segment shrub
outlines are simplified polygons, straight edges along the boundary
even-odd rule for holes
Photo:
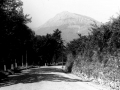
[[[67,57],[67,59],[65,67],[65,72],[71,72],[72,71],[72,67],[74,62],[74,58],[73,58],[72,54],[68,54]]]

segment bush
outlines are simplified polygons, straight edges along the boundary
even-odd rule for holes
[[[81,77],[85,80],[91,80],[91,79],[100,84],[107,85],[108,85],[113,88],[119,87],[120,89],[119,84],[120,86],[120,72],[119,67],[118,67],[115,59],[116,59],[115,57],[113,58],[113,56],[110,57],[110,55],[104,55],[106,56],[102,57],[102,61],[104,62],[99,62],[99,60],[94,61],[93,59],[92,62],[86,60],[86,58],[81,57],[83,56],[78,56],[74,61],[72,68],[72,73],[73,73]],[[96,59],[94,58],[99,59],[96,54],[96,56],[92,55],[94,56],[91,58]],[[108,61],[105,64],[104,60]]]
[[[74,59],[72,55],[73,54],[68,54],[67,57],[67,59],[65,67],[65,72],[71,72],[72,70],[73,65],[74,61]]]
[[[90,34],[87,36],[83,36],[80,34],[79,33],[79,38],[74,40],[67,44],[67,48],[69,52],[68,57],[67,63],[66,65],[66,69],[67,71],[71,71],[72,68],[72,72],[78,75],[80,75],[89,78],[93,78],[99,82],[103,84],[106,83],[111,83],[112,81],[111,87],[116,87],[118,86],[112,84],[116,84],[116,80],[118,82],[120,82],[120,15],[116,18],[112,18],[108,23],[104,24],[103,24],[99,26],[96,24],[94,24],[92,25]],[[71,52],[75,52],[75,54],[73,53]],[[75,55],[76,57],[73,56]],[[73,54],[70,54],[71,53]]]

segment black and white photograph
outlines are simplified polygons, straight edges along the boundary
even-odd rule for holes
[[[0,0],[0,90],[120,90],[120,0]]]

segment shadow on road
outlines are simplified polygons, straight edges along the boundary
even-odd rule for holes
[[[28,73],[45,73],[58,72],[63,72],[63,70],[59,68],[51,68],[47,67],[49,68],[41,68],[37,69],[33,69]]]
[[[7,79],[0,83],[0,87],[8,86],[20,83],[24,83],[24,84],[28,83],[32,83],[36,82],[45,81],[60,82],[62,81],[67,82],[84,82],[82,80],[67,78],[69,77],[65,77],[61,75],[55,74],[50,74],[50,72],[62,72],[62,70],[61,69],[53,68],[41,68],[37,69],[32,69],[28,72],[23,74],[24,75],[15,76],[7,78]]]

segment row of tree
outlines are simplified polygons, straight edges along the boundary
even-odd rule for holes
[[[23,4],[24,3],[20,0],[0,0],[0,39],[0,53],[1,51],[0,58],[0,69],[3,69],[4,67],[4,70],[19,66],[26,64],[27,67],[28,63],[30,65],[37,64],[42,65],[46,63],[49,64],[57,61],[55,60],[62,56],[62,51],[64,48],[63,41],[61,37],[61,33],[59,30],[55,30],[53,34],[48,34],[44,36],[36,35],[35,34],[26,24],[30,22],[31,22],[31,18],[29,18],[29,15],[24,15],[22,6]]]
[[[64,51],[65,53],[65,47],[63,41],[61,37],[61,30],[60,32],[57,28],[57,30],[55,30],[53,34],[48,34],[45,36],[43,36],[37,35],[35,38],[33,47],[35,51],[37,56],[39,56],[39,58],[37,62],[43,65],[44,64],[48,64],[48,65],[59,62],[62,62],[62,60],[65,60],[65,56]]]
[[[78,55],[78,54],[85,57],[89,57],[88,61],[89,60],[93,60],[90,58],[94,55],[93,54],[97,53],[97,55],[102,56],[107,55],[105,54],[113,55],[117,55],[117,56],[119,55],[120,47],[120,14],[117,18],[113,18],[108,22],[99,26],[97,24],[93,24],[90,30],[91,30],[91,31],[88,36],[83,36],[80,34],[79,33],[79,38],[74,40],[67,44],[67,50],[68,52],[73,54],[74,55]],[[101,63],[103,59],[99,59],[99,60]],[[104,60],[103,62],[105,62]]]

